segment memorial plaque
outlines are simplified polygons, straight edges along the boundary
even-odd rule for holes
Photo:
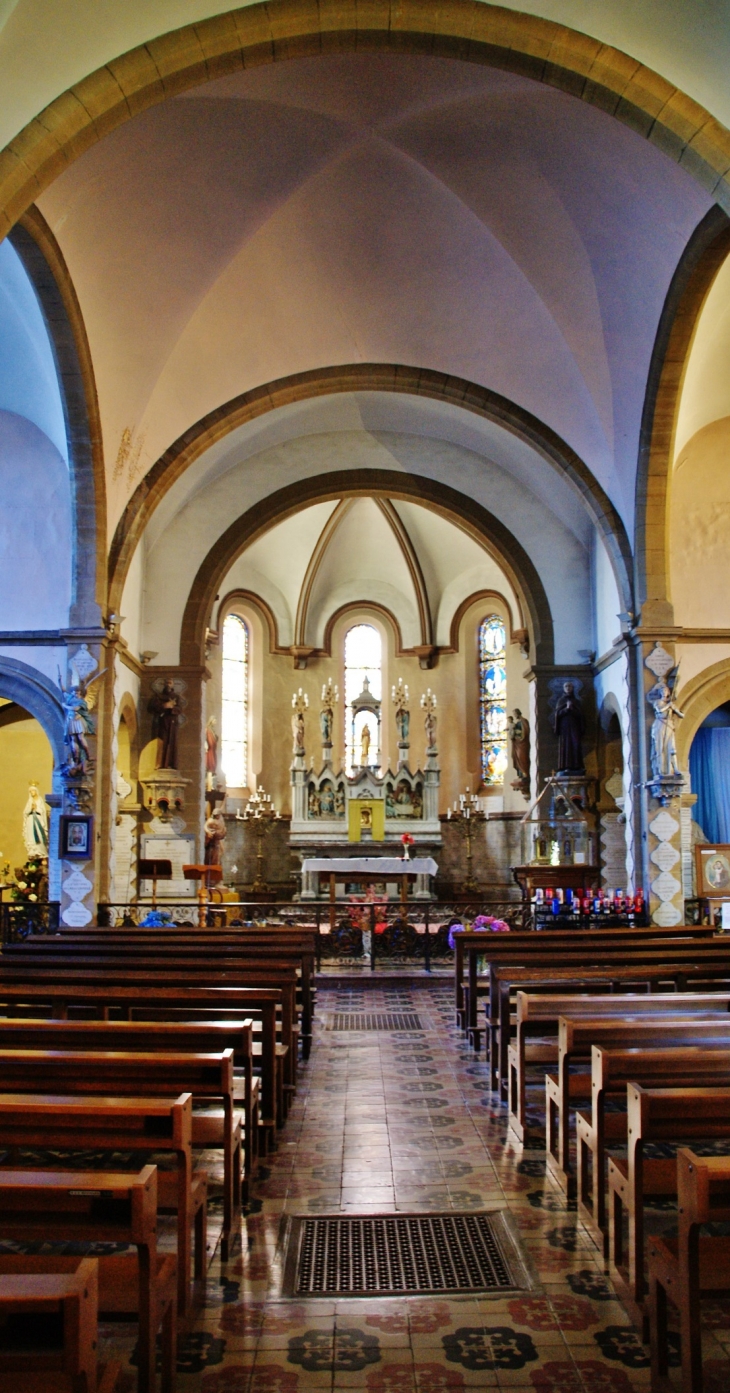
[[[185,879],[183,872],[183,865],[195,862],[195,838],[192,834],[166,837],[158,836],[142,836],[141,860],[169,860],[172,866],[172,880],[159,880],[157,886],[157,901],[187,899],[195,896],[196,888],[194,883]],[[144,898],[152,895],[152,880],[140,881],[140,892]]]

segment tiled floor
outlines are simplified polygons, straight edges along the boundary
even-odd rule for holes
[[[216,1254],[211,1262],[207,1306],[184,1346],[178,1384],[183,1393],[299,1393],[311,1389],[363,1389],[370,1393],[448,1393],[473,1388],[525,1388],[540,1393],[622,1393],[649,1386],[648,1353],[606,1281],[599,1253],[558,1190],[544,1179],[544,1153],[521,1148],[506,1138],[506,1112],[488,1090],[485,1064],[475,1061],[454,1029],[450,985],[435,981],[430,990],[320,988],[315,1042],[310,1063],[301,1070],[298,1094],[277,1152],[256,1187],[256,1197],[244,1224],[242,1251],[223,1269]],[[535,1290],[513,1299],[485,1298],[310,1301],[282,1300],[279,1241],[286,1214],[506,1207],[510,1209],[535,1277]],[[424,1028],[419,1034],[341,1033],[324,1028],[332,1011],[405,1009],[417,1010]],[[730,1390],[730,1320],[719,1310],[715,1330],[707,1333],[706,1393]],[[125,1370],[125,1389],[135,1385]]]

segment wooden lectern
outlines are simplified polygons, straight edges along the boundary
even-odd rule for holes
[[[138,864],[138,880],[144,880],[151,879],[153,887],[152,892],[152,908],[156,909],[157,893],[157,879],[172,880],[172,864],[170,860],[164,859],[141,859]]]
[[[209,902],[209,892],[213,885],[218,883],[222,878],[223,873],[220,865],[197,864],[197,865],[183,865],[183,874],[186,879],[199,882],[198,896],[199,912],[199,927],[204,928],[207,924],[207,913]]]

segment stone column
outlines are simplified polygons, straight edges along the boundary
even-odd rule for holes
[[[647,820],[649,872],[649,910],[651,922],[663,927],[670,927],[682,923],[684,918],[684,897],[682,881],[682,800],[684,780],[682,775],[656,773],[651,766],[653,709],[647,695],[658,681],[669,680],[675,665],[675,656],[660,643],[642,640],[644,691],[644,736],[649,754],[649,766],[645,789],[648,799]]]
[[[100,790],[96,776],[98,759],[98,728],[100,689],[102,683],[101,644],[106,635],[104,629],[90,633],[70,633],[66,636],[68,651],[66,672],[62,677],[65,693],[76,692],[81,703],[74,712],[68,705],[67,724],[66,761],[61,771],[62,786],[60,816],[73,816],[93,819],[84,830],[91,830],[86,854],[78,857],[62,857],[60,872],[60,921],[69,927],[84,927],[95,918],[99,867],[98,843],[95,829],[94,814],[98,823]],[[92,728],[83,732],[89,755],[79,761],[75,754],[69,724],[75,719]]]

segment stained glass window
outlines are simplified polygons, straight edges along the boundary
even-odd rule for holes
[[[504,622],[496,615],[491,615],[483,620],[479,628],[479,681],[481,762],[482,778],[485,785],[502,784],[507,767],[506,656],[506,636]]]
[[[352,703],[362,692],[367,678],[371,695],[379,702],[382,698],[382,643],[380,634],[374,626],[366,624],[357,624],[346,633],[344,645],[346,773],[351,774],[361,767],[364,755],[368,763],[376,763],[378,756],[379,734],[377,716],[364,710],[353,714]],[[363,748],[362,730],[367,726],[369,739],[367,753]]]
[[[221,765],[228,788],[242,788],[247,786],[248,685],[248,657],[249,639],[247,625],[238,615],[229,614],[223,623],[222,673]]]

